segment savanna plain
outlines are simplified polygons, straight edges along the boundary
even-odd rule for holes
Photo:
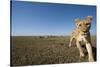
[[[69,48],[68,46],[70,38],[70,36],[11,36],[11,66],[18,66],[33,65],[49,64],[56,64],[69,63],[73,63],[88,62],[88,58],[87,54],[88,55],[85,47],[84,44],[84,43],[82,43],[83,45],[82,45],[84,52],[86,56],[84,58],[80,58],[79,56],[79,52],[75,44],[75,41],[73,41],[72,45],[73,43],[72,47]],[[91,36],[93,52],[95,60],[96,62],[96,36]]]

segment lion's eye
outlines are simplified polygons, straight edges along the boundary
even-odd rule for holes
[[[90,25],[90,24],[86,24],[88,28]]]
[[[91,24],[87,24],[85,25],[89,25]]]
[[[81,24],[78,25],[81,26]]]
[[[87,28],[88,27],[91,25],[87,24]]]

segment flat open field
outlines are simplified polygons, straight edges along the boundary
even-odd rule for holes
[[[86,59],[89,57],[87,57],[87,53],[84,47],[83,45],[83,48],[86,55],[86,57],[85,57],[81,59],[79,57],[79,52],[75,44],[75,43],[74,41],[72,47],[69,48],[68,45],[70,38],[69,36],[47,36],[49,37],[43,36],[12,36],[11,39],[11,66],[17,66],[21,65],[19,66],[28,65],[34,65],[47,64],[51,64],[72,63],[85,62],[89,61]],[[93,36],[91,37],[92,41],[93,51],[95,59],[96,61],[96,36]]]

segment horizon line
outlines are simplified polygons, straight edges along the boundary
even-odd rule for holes
[[[12,36],[72,36],[70,35],[9,35]],[[96,36],[98,34],[91,34],[91,36]]]

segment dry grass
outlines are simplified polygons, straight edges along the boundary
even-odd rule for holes
[[[32,36],[18,36],[14,37],[13,35],[11,42],[11,66],[16,66],[31,65],[49,64],[67,63],[85,62],[87,62],[87,55],[86,53],[86,57],[82,59],[79,58],[79,52],[75,45],[74,45],[70,48],[68,48],[69,38],[69,36],[63,37],[59,36],[61,37],[51,36],[53,37],[48,37]],[[95,49],[96,45],[95,47],[96,43],[96,38],[94,35],[92,38],[93,49],[95,57],[96,59],[96,47]],[[84,51],[85,53],[87,52],[85,51]]]

